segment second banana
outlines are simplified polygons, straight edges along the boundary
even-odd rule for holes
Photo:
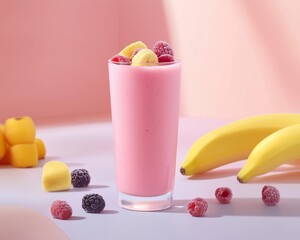
[[[298,143],[300,147],[300,114],[288,113],[279,113],[277,114],[268,114],[251,117],[239,120],[216,129],[204,135],[195,142],[190,149],[185,160],[181,166],[180,172],[184,175],[188,176],[202,173],[233,162],[249,158],[243,168],[238,175],[241,182],[246,182],[255,176],[271,170],[275,167],[287,161],[292,160],[287,146],[295,144],[298,135]],[[295,129],[283,131],[275,135],[276,131],[298,124],[299,131],[292,136],[288,137],[288,140],[282,140],[282,135],[287,135]],[[280,147],[285,146],[286,150],[281,152],[280,158],[278,155],[278,159],[273,159],[274,153],[273,149]],[[259,154],[254,154],[259,149],[264,149],[267,144],[269,147],[268,153],[263,152],[268,156],[269,160],[262,156],[263,154],[261,150]],[[253,162],[261,164],[256,164],[256,168],[251,167]],[[248,177],[243,177],[245,172]],[[277,139],[271,141],[266,139]],[[300,157],[300,149],[299,154]]]

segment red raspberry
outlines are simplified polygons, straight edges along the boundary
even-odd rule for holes
[[[163,54],[158,57],[158,62],[174,62],[174,57],[172,55],[168,54]]]
[[[192,200],[187,204],[187,210],[192,216],[197,217],[203,216],[207,211],[208,207],[208,205],[206,201],[204,199],[200,198],[196,198]]]
[[[134,56],[141,50],[142,50],[142,48],[138,48],[133,51],[131,59],[133,59]]]
[[[220,187],[222,188],[217,188],[215,192],[215,196],[219,202],[223,204],[227,204],[230,203],[230,202],[232,198],[232,192],[230,188],[226,187]]]
[[[157,41],[153,47],[153,50],[154,52],[157,56],[158,57],[164,54],[169,54],[173,56],[173,52],[171,46],[166,42],[162,41],[158,41],[158,43]]]
[[[270,186],[267,186],[267,185],[263,187],[262,192],[262,200],[265,204],[269,206],[273,206],[277,204],[279,202],[280,198],[280,194],[278,190],[274,187]]]
[[[71,206],[65,201],[57,200],[53,202],[50,209],[52,216],[55,218],[64,220],[70,218],[72,215],[72,210]]]
[[[117,55],[113,56],[110,60],[113,62],[122,63],[126,63],[130,64],[130,59],[128,57],[120,55]]]

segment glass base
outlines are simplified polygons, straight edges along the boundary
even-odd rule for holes
[[[128,195],[123,193],[119,192],[119,202],[120,206],[126,209],[137,211],[157,211],[161,210],[166,209],[172,206],[172,192],[169,192],[165,194],[159,196],[149,197],[144,197]]]

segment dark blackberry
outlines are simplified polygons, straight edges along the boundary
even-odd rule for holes
[[[83,197],[82,202],[82,208],[88,213],[100,213],[105,207],[105,202],[103,198],[98,194],[87,194]]]
[[[76,169],[71,172],[71,180],[73,187],[87,187],[89,185],[90,181],[90,176],[87,170],[83,169]]]

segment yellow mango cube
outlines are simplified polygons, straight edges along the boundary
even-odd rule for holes
[[[34,142],[34,143],[37,147],[38,153],[38,159],[40,160],[45,158],[46,154],[46,148],[44,143],[42,139],[38,138],[36,138]]]
[[[31,118],[27,116],[23,116],[25,117],[15,118],[11,118],[6,120],[4,130],[6,141],[11,145],[33,143],[35,138],[36,132],[35,124]]]
[[[4,134],[5,129],[5,125],[1,124],[0,125],[0,132],[1,130]]]
[[[11,164],[10,157],[10,148],[9,144],[5,143],[6,150],[5,154],[2,158],[1,160],[0,158],[0,165],[9,165]]]
[[[0,163],[1,161],[1,160],[4,156],[6,151],[6,143],[3,130],[2,131],[2,126],[0,129]]]
[[[11,165],[14,167],[23,168],[32,167],[36,167],[38,164],[38,155],[36,145],[32,143],[33,144],[22,144],[14,145],[9,148],[9,154]]]
[[[42,181],[43,189],[48,192],[57,191],[61,191],[70,189],[71,185],[71,174],[69,169],[67,165],[64,163],[60,161],[50,161],[45,164],[43,168],[42,177]]]

